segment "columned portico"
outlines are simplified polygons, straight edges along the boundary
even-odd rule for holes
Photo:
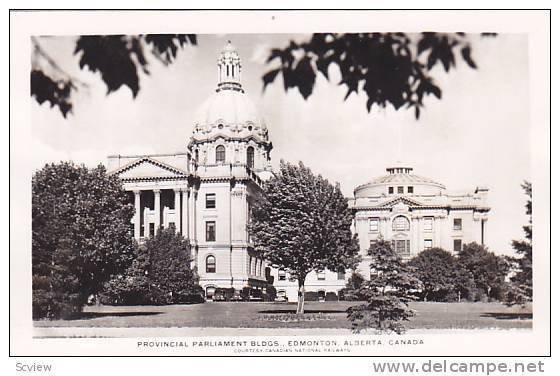
[[[141,235],[140,231],[141,227],[141,211],[140,194],[140,190],[134,190],[134,202],[135,206],[134,223],[134,239],[139,240]]]
[[[188,188],[183,188],[180,190],[182,198],[181,223],[181,232],[184,238],[185,237],[189,237],[189,201],[189,195]]]
[[[181,200],[181,192],[180,188],[175,188],[173,189],[174,193],[174,201],[175,223],[175,229],[177,233],[180,233],[181,229],[181,224],[182,220],[181,215],[181,204],[180,206]]]
[[[155,189],[153,190],[154,194],[154,213],[155,217],[154,224],[154,234],[157,233],[158,229],[160,228],[161,222],[161,216],[160,199],[160,195],[161,191],[159,189]]]

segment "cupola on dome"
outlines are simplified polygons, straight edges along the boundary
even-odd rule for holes
[[[218,59],[218,84],[215,92],[200,106],[195,116],[195,125],[193,135],[194,139],[208,138],[220,134],[230,138],[244,138],[250,135],[259,140],[268,141],[268,132],[264,120],[260,115],[255,105],[245,93],[241,84],[241,61],[235,48],[229,41],[220,53]]]

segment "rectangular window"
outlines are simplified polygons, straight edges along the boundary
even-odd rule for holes
[[[337,273],[337,279],[340,280],[344,280],[345,278],[345,270],[344,268],[340,268]]]
[[[279,269],[278,273],[278,277],[279,281],[285,281],[286,279],[286,274],[285,270],[281,269]]]
[[[379,230],[379,218],[370,218],[369,221],[369,231],[372,232],[378,232]]]
[[[424,231],[428,231],[429,232],[433,231],[433,227],[434,219],[433,217],[424,217],[423,221],[424,225]]]
[[[389,194],[393,194],[394,192],[394,187],[388,187],[388,192]]]
[[[454,239],[453,243],[453,247],[455,252],[461,252],[462,246],[462,240],[460,239]]]
[[[424,242],[424,249],[428,249],[432,248],[432,240],[430,239],[425,239]]]
[[[410,253],[410,240],[396,240],[393,245],[395,252],[399,255],[409,255]]]
[[[404,192],[404,187],[400,186],[397,188],[397,193],[399,194],[403,194]]]
[[[208,193],[207,195],[206,193],[206,208],[208,209],[212,209],[216,208],[216,194],[212,193]]]
[[[150,237],[154,237],[155,233],[155,224],[153,223],[149,223],[149,235]]]
[[[324,271],[321,271],[317,272],[317,280],[325,280],[325,273]]]
[[[207,222],[206,223],[206,241],[215,241],[216,239],[216,225],[215,221],[209,221]]]
[[[169,228],[175,230],[176,226],[175,228],[175,222],[169,222],[168,225]]]
[[[461,230],[462,228],[462,219],[460,218],[454,218],[453,223],[453,229],[456,230]]]
[[[415,187],[411,186],[408,186],[407,190],[409,194],[410,194],[414,193],[414,189],[413,188]]]

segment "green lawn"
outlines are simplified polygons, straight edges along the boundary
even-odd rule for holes
[[[263,328],[351,328],[345,314],[345,310],[357,302],[306,302],[304,320],[299,322],[294,320],[295,305],[284,303],[242,303],[210,302],[194,305],[150,306],[124,306],[120,307],[106,306],[86,307],[83,317],[75,320],[39,320],[34,323],[36,327],[102,327],[106,328],[117,327],[174,327]],[[532,328],[531,307],[523,309],[519,307],[507,307],[499,303],[437,303],[418,302],[410,304],[417,314],[407,325],[410,329],[433,329]]]

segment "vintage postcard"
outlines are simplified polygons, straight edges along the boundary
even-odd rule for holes
[[[15,355],[225,355],[244,356],[547,355],[550,351],[550,202],[549,13],[543,11],[16,11],[11,13],[10,134],[11,174],[10,274],[11,352]]]

